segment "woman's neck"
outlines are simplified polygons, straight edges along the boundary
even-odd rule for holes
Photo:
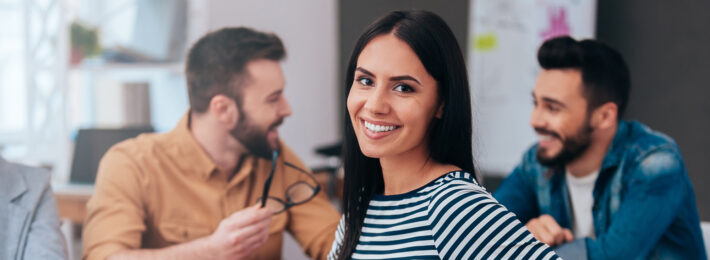
[[[402,194],[416,189],[423,186],[439,177],[446,172],[460,169],[455,166],[442,164],[430,158],[428,149],[414,149],[397,155],[380,158],[380,163],[382,168],[384,184],[384,195],[391,195]]]

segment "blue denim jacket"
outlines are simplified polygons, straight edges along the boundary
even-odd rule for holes
[[[562,249],[573,247],[586,251],[588,259],[706,259],[706,255],[695,202],[695,196],[678,148],[672,139],[636,121],[621,121],[611,146],[604,158],[593,192],[594,202],[592,211],[596,238],[579,239],[564,245]],[[572,228],[572,218],[564,171],[546,168],[538,163],[536,157],[537,144],[525,153],[521,162],[494,193],[495,198],[517,216],[524,223],[543,214],[549,214],[563,227]]]

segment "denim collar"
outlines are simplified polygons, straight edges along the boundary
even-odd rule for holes
[[[624,150],[625,144],[630,133],[631,129],[632,122],[620,120],[617,131],[611,145],[604,158],[601,165],[600,174],[611,168],[618,166],[621,161]]]

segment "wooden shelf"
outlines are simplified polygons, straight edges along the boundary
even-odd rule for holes
[[[184,62],[152,63],[145,63],[141,62],[133,63],[102,63],[96,62],[96,64],[90,63],[84,63],[74,66],[70,66],[70,71],[104,72],[113,72],[144,71],[167,71],[175,73],[183,73],[184,69]]]

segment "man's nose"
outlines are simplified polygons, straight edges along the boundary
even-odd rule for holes
[[[534,128],[544,128],[544,120],[542,115],[541,114],[541,113],[537,107],[534,107],[531,113],[530,121],[530,125]]]
[[[291,115],[292,114],[292,110],[290,105],[287,99],[285,98],[283,98],[283,104],[280,112],[280,116],[283,117],[287,117]]]

